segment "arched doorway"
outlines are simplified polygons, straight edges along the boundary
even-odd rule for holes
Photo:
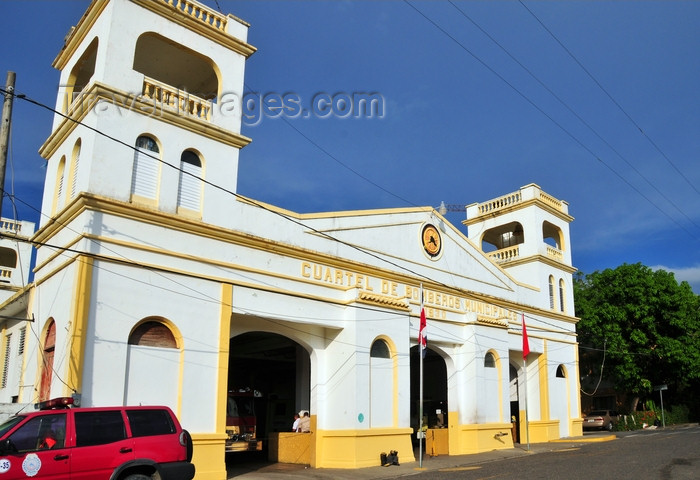
[[[510,408],[511,422],[515,424],[515,427],[513,431],[513,439],[514,443],[520,443],[520,417],[519,394],[518,369],[511,364],[509,366],[509,384]]]
[[[282,335],[264,332],[249,332],[234,337],[230,340],[228,380],[228,390],[230,396],[238,397],[245,392],[250,392],[253,399],[248,409],[254,410],[254,414],[246,419],[249,427],[254,418],[257,438],[262,441],[262,451],[266,452],[270,435],[276,432],[291,432],[295,413],[310,410],[310,355],[300,344]],[[236,453],[227,456],[227,462],[238,462],[250,460],[250,451],[247,456]]]
[[[448,424],[448,396],[447,369],[445,361],[437,352],[428,348],[423,359],[423,415],[427,422],[428,428],[446,428]],[[414,345],[411,349],[410,359],[411,381],[411,425],[415,432],[419,426],[420,388],[420,348]],[[418,443],[415,435],[412,436],[414,444]]]

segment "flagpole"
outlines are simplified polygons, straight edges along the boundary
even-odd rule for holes
[[[420,317],[418,342],[420,362],[419,377],[419,434],[419,468],[422,468],[423,458],[423,442],[424,438],[423,421],[423,358],[424,354],[423,337],[422,325],[423,311],[424,306],[423,301],[423,286],[421,282],[420,287]]]
[[[527,451],[530,451],[529,424],[528,406],[527,369],[527,355],[530,353],[529,344],[525,322],[524,312],[522,315],[523,354],[524,376],[524,386],[525,408],[526,430],[527,447]]]
[[[527,384],[527,362],[526,358],[523,359],[524,367],[524,379],[525,409],[526,429],[527,449],[529,452],[530,448],[529,427],[528,405]]]

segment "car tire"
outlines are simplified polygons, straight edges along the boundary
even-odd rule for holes
[[[613,429],[613,423],[611,422],[609,422],[606,428],[610,433]]]
[[[131,474],[124,478],[124,480],[153,480],[151,476],[149,476],[141,474]]]

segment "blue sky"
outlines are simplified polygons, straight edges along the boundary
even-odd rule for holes
[[[337,99],[356,93],[377,93],[385,101],[382,118],[342,118],[338,115],[269,118],[242,130],[253,142],[241,152],[238,192],[294,211],[306,212],[473,203],[495,198],[533,182],[570,205],[573,264],[586,273],[631,262],[665,267],[700,291],[700,99],[697,82],[700,77],[700,2],[485,2],[319,1],[309,2],[210,0],[202,2],[250,22],[249,42],[259,49],[246,63],[246,90],[263,94],[295,94],[304,107],[321,93]],[[0,27],[5,41],[0,63],[3,84],[8,69],[17,72],[17,92],[54,106],[59,74],[50,65],[71,25],[76,24],[89,2],[80,0],[4,0],[1,5]],[[15,191],[19,218],[37,221],[45,164],[36,152],[50,132],[51,113],[17,99],[14,106],[12,142],[5,189]],[[460,227],[465,213],[450,213],[447,218]],[[3,216],[14,216],[9,200],[3,203]]]

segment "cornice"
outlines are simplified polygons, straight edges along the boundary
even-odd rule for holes
[[[153,103],[144,101],[142,96],[136,96],[99,82],[92,82],[80,95],[70,107],[68,115],[63,116],[61,123],[54,129],[49,137],[39,150],[39,155],[48,160],[65,141],[72,131],[80,124],[99,101],[118,102],[117,108],[128,104],[131,112],[154,118],[172,125],[236,148],[243,148],[253,140],[238,133],[226,130],[203,120],[193,117],[176,113],[165,108],[160,109],[157,118],[146,114],[154,108]]]
[[[161,0],[130,0],[134,3],[186,28],[247,58],[257,51],[255,47],[227,33],[212,27],[203,22],[196,19],[169,5],[165,2]]]
[[[542,263],[566,272],[572,274],[579,270],[575,267],[571,266],[553,259],[545,255],[537,254],[520,258],[518,258],[501,263],[494,262],[502,268],[507,269],[511,267],[532,263]]]
[[[469,226],[481,222],[485,219],[503,215],[503,214],[510,213],[535,205],[555,216],[568,223],[572,222],[575,218],[570,215],[537,198],[518,203],[496,210],[496,211],[483,214],[462,221],[462,225]]]
[[[64,45],[52,64],[54,68],[61,70],[65,67],[68,61],[75,53],[78,47],[83,41],[94,24],[109,2],[109,0],[93,0],[86,11],[81,18],[78,23],[69,33]]]

